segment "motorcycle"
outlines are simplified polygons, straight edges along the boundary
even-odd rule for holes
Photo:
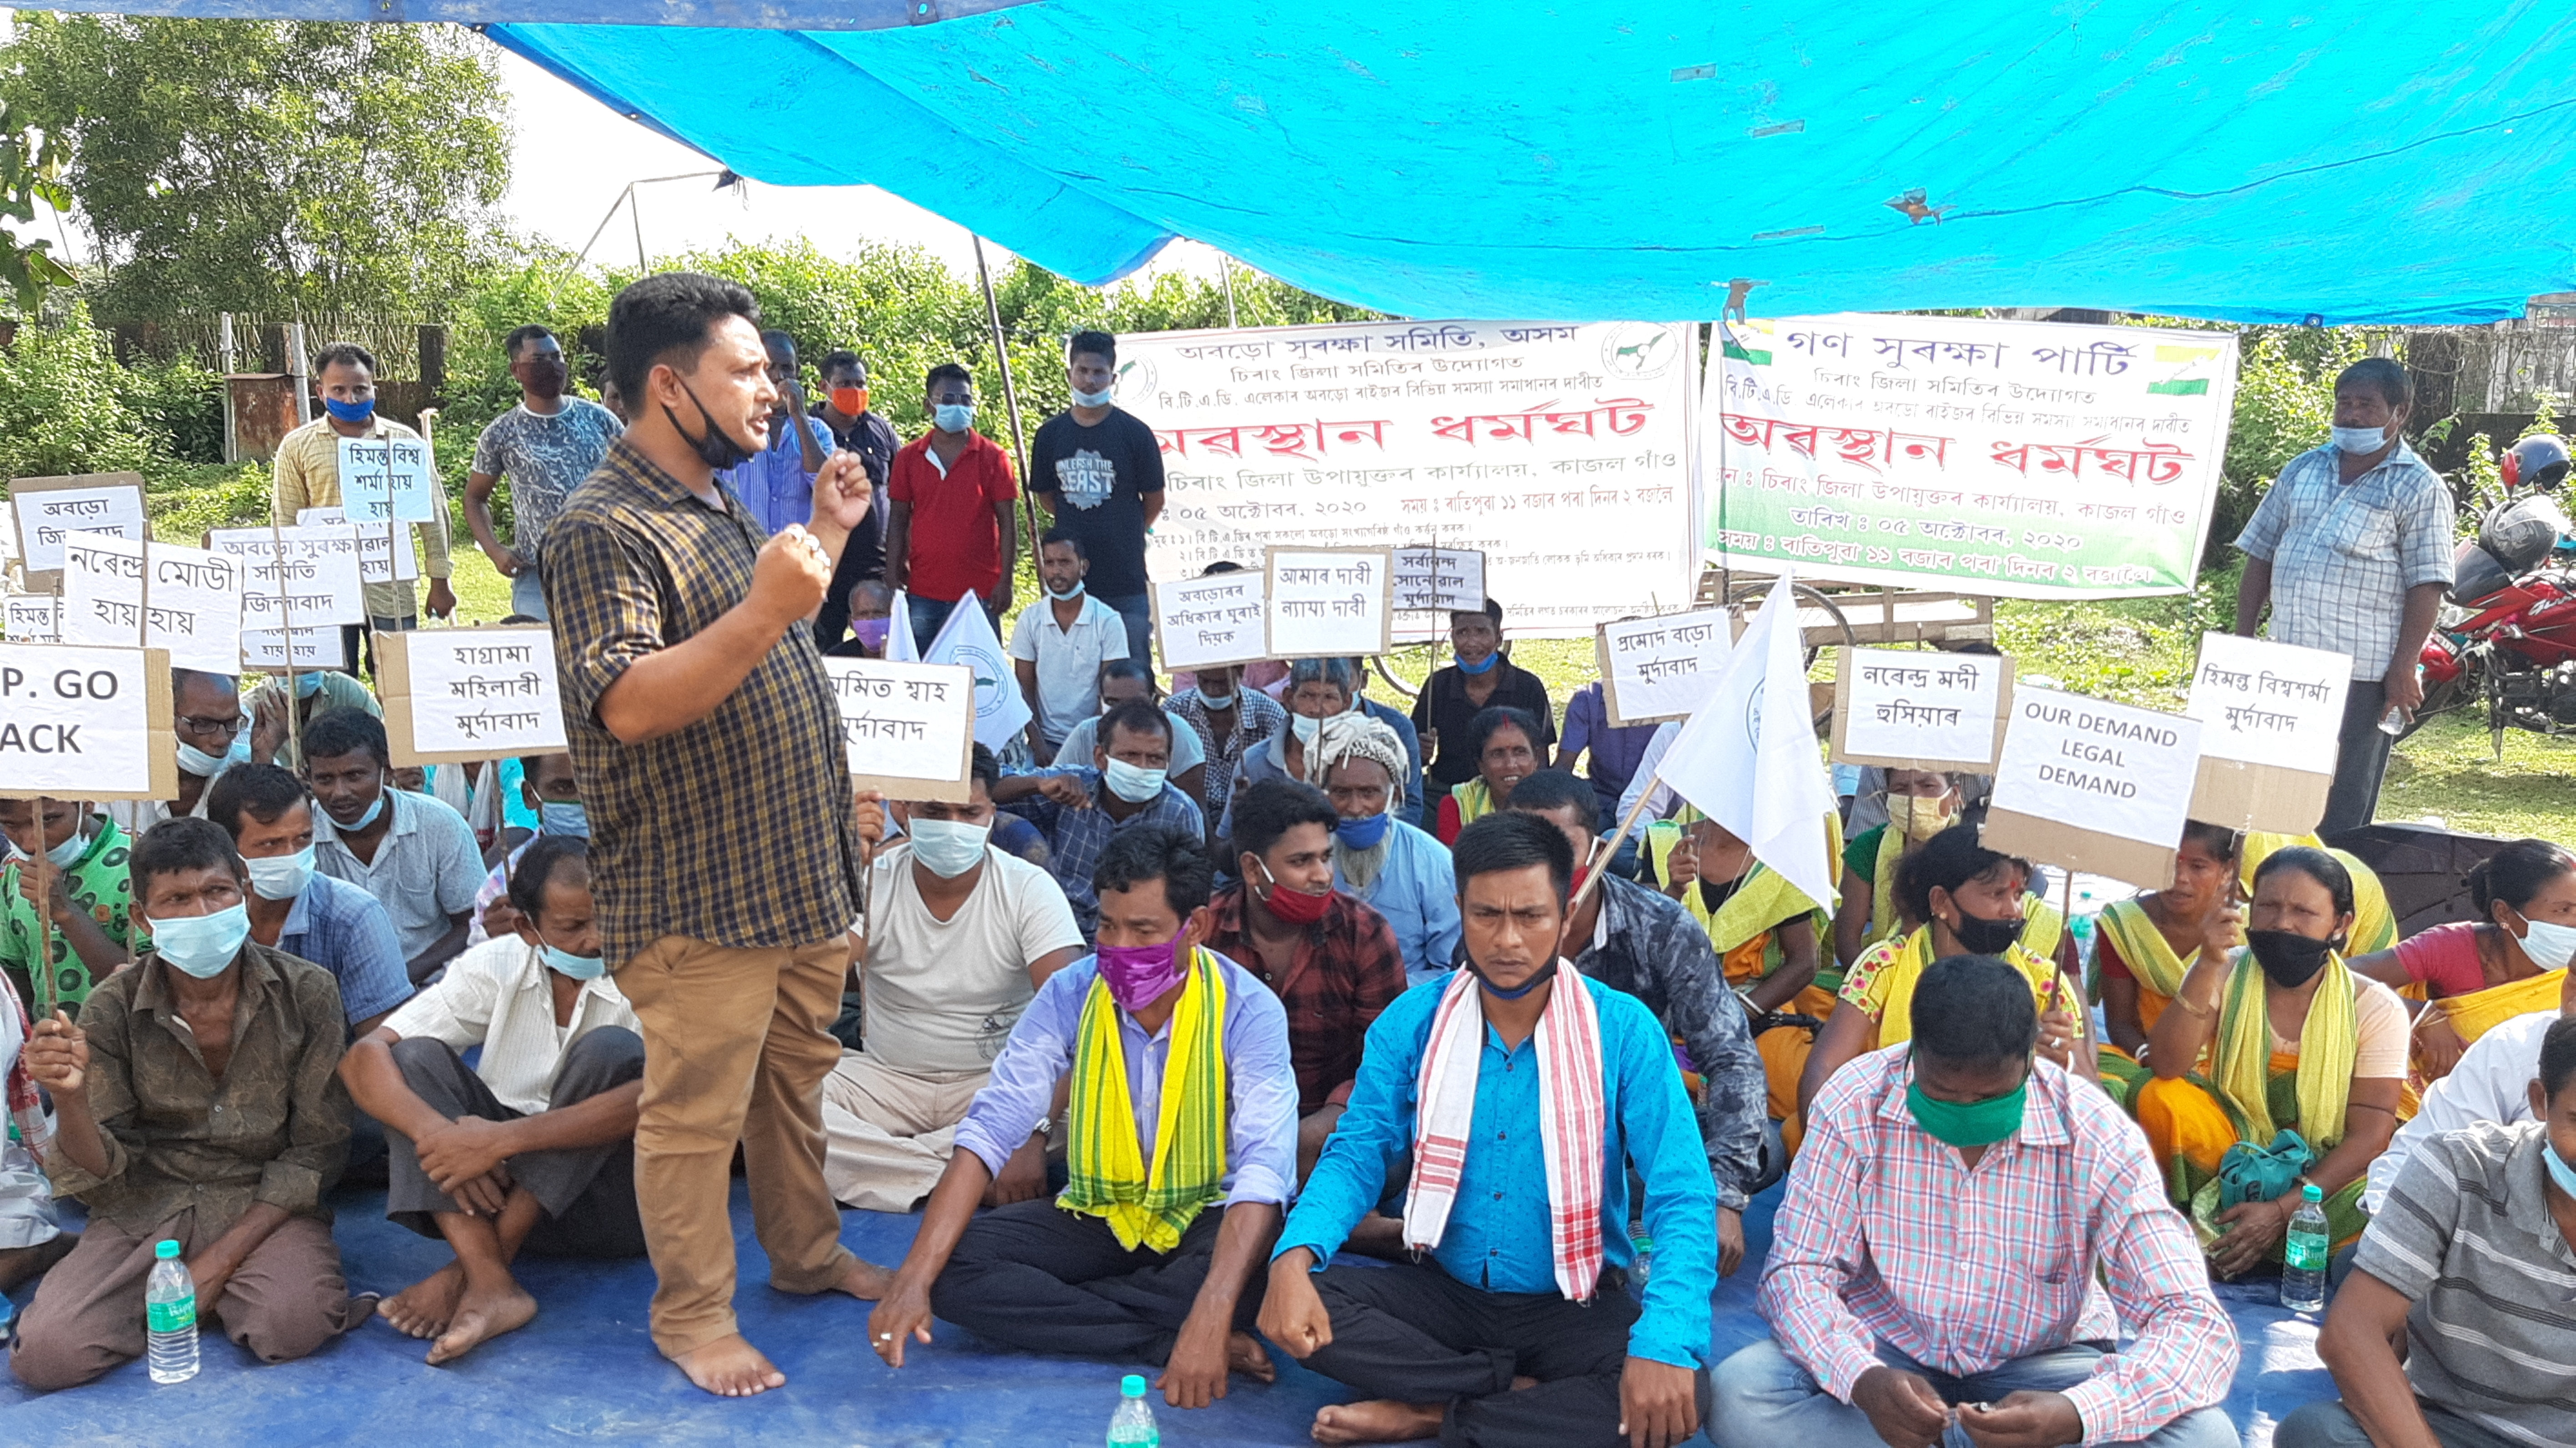
[[[2459,545],[2454,556],[2455,580],[2419,657],[2426,697],[2405,732],[2411,733],[2430,717],[2484,703],[2498,757],[2506,728],[2519,728],[2550,735],[2576,734],[2576,543],[2569,519],[2550,493],[2569,476],[2571,455],[2558,437],[2540,436],[2519,441],[2503,460],[2504,496],[2483,514],[2476,539]]]

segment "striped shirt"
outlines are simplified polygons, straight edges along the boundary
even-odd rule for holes
[[[383,1024],[396,1038],[435,1038],[460,1053],[481,1047],[476,1072],[501,1103],[528,1115],[546,1111],[564,1059],[574,1044],[593,1030],[614,1025],[642,1034],[639,1020],[613,981],[605,975],[583,982],[567,1026],[556,1026],[552,986],[537,950],[515,934],[485,942],[455,959],[440,980],[402,1006]]]
[[[2541,1121],[2508,1126],[2486,1123],[2420,1143],[2363,1237],[2353,1264],[2410,1299],[2406,1372],[2418,1398],[2514,1442],[2553,1446],[2576,1442],[2576,1380],[2569,1377],[2569,1344],[2576,1341],[2576,1259],[2550,1210],[2543,1153],[2551,1149]]]
[[[1788,1182],[1757,1303],[1787,1356],[1845,1403],[1862,1373],[1879,1364],[1879,1342],[1947,1375],[1968,1376],[2076,1342],[2114,1342],[2123,1323],[2135,1338],[2066,1394],[2079,1410],[2086,1444],[2144,1439],[2185,1412],[2223,1400],[2239,1363],[2236,1333],[2209,1288],[2205,1263],[2190,1228],[2172,1206],[2142,1134],[2108,1098],[2043,1061],[2032,1070],[2022,1126],[1966,1170],[1959,1153],[1918,1128],[1907,1105],[1910,1048],[1897,1045],[1857,1059],[1833,1077],[1808,1115],[1808,1132]]]

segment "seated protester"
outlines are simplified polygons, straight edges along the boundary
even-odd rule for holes
[[[108,816],[84,801],[0,799],[0,833],[9,843],[8,864],[0,873],[0,973],[41,1018],[58,1008],[77,1014],[95,983],[125,965],[132,947],[128,859],[133,839]],[[50,934],[50,978],[45,969],[47,944],[38,929]],[[47,857],[41,873],[32,861],[39,850]]]
[[[2259,871],[2244,934],[2250,948],[2229,956],[2206,946],[2149,1038],[2153,1077],[2133,1094],[2132,1110],[2183,1204],[2214,1241],[2209,1248],[2213,1276],[2235,1277],[2278,1260],[2304,1184],[2320,1187],[2335,1248],[2356,1239],[2366,1222],[2358,1206],[2370,1164],[2391,1141],[2406,1064],[2407,1024],[2403,1006],[2387,987],[2350,971],[2337,950],[2352,928],[2354,886],[2340,863],[2324,850],[2293,846],[2271,853]],[[2281,1153],[2280,1132],[2295,1132],[2311,1163],[2269,1200],[2251,1197],[2220,1210],[2219,1174],[2232,1147]]]
[[[1402,957],[1391,929],[1376,912],[1333,887],[1332,839],[1339,818],[1323,792],[1305,784],[1273,779],[1251,785],[1234,797],[1234,825],[1226,842],[1238,880],[1211,900],[1208,948],[1235,962],[1279,997],[1287,1010],[1293,1065],[1299,1086],[1299,1179],[1310,1171],[1350,1094],[1367,1028],[1406,987]]]
[[[1272,779],[1319,784],[1322,770],[1316,748],[1326,721],[1356,712],[1359,671],[1355,661],[1344,657],[1293,660],[1285,697],[1287,727],[1274,731],[1264,747],[1247,752],[1239,762],[1231,792],[1238,793],[1252,784]],[[1228,822],[1220,815],[1218,829],[1220,837],[1229,831]]]
[[[1403,747],[1408,762],[1399,808],[1408,820],[1419,820],[1422,803],[1423,760],[1418,734],[1407,714],[1367,695],[1369,659],[1353,656],[1349,661],[1352,672],[1354,692],[1353,712],[1364,714],[1388,728]]]
[[[1483,763],[1472,721],[1488,707],[1517,707],[1538,725],[1531,737],[1533,771],[1549,759],[1555,740],[1553,708],[1544,682],[1536,675],[1513,664],[1502,650],[1502,605],[1488,598],[1483,609],[1453,612],[1450,616],[1450,637],[1455,663],[1431,672],[1414,701],[1410,716],[1425,754],[1431,757],[1426,773],[1428,796],[1435,805],[1479,775]],[[1456,835],[1454,830],[1442,837],[1445,843]]]
[[[487,940],[516,934],[520,925],[508,894],[508,875],[537,839],[553,836],[588,839],[590,826],[568,753],[525,756],[519,763],[519,788],[522,799],[538,821],[537,832],[515,846],[486,875],[475,896],[468,933],[469,949]]]
[[[289,697],[286,681],[274,677],[253,689],[243,705],[251,717],[249,757],[252,762],[274,763],[301,773],[305,762],[297,751],[299,734],[325,713],[354,710],[381,718],[381,705],[365,684],[344,668],[295,673],[291,687],[298,728],[290,730],[285,706]]]
[[[1065,895],[1045,870],[990,845],[997,766],[989,749],[975,745],[967,802],[897,802],[893,807],[906,838],[875,853],[865,945],[856,964],[865,1032],[859,1049],[845,1051],[821,1088],[827,1145],[824,1176],[837,1200],[864,1210],[909,1212],[937,1185],[951,1155],[955,1132],[1011,1029],[1045,979],[1086,952]],[[1028,1200],[1044,1194],[1048,1143],[1042,1129],[1017,1146],[995,1175],[987,1204]],[[873,833],[873,799],[861,811],[862,838]]]
[[[0,975],[0,1097],[5,1097],[6,1118],[0,1132],[25,1155],[0,1155],[0,1292],[10,1291],[47,1269],[78,1241],[61,1231],[44,1168],[52,1144],[53,1124],[28,1068],[23,1054],[32,1030],[31,1021],[10,980]]]
[[[389,747],[381,720],[371,714],[334,710],[304,730],[305,777],[320,808],[315,823],[316,867],[324,874],[360,886],[380,902],[395,925],[412,983],[423,982],[464,948],[473,917],[474,898],[487,873],[472,829],[456,810],[427,796],[389,788]]]
[[[884,658],[889,634],[894,592],[880,577],[862,577],[850,588],[847,595],[847,635],[823,650],[827,657]],[[879,514],[872,508],[868,519],[875,520]]]
[[[1375,1024],[1349,1108],[1282,1232],[1260,1321],[1265,1336],[1313,1370],[1358,1389],[1366,1401],[1319,1410],[1311,1434],[1325,1444],[1432,1438],[1490,1448],[1680,1444],[1708,1420],[1705,1370],[1715,1281],[1711,1179],[1662,1027],[1637,999],[1566,969],[1558,950],[1575,857],[1564,835],[1541,819],[1506,813],[1463,831],[1454,854],[1464,922],[1464,966],[1444,982],[1410,990]],[[1326,1266],[1411,1155],[1401,1234],[1414,1259],[1385,1267]],[[1657,1247],[1641,1305],[1629,1290],[1632,1171],[1642,1181],[1644,1222]]]
[[[2556,844],[2529,838],[2513,842],[2471,868],[2466,880],[2480,921],[2438,924],[2386,950],[2353,958],[2351,969],[2425,1004],[2409,1004],[2416,1015],[2412,1055],[2424,1081],[2438,1081],[2451,1070],[2467,1047],[2495,1026],[2530,1012],[2554,1008],[2576,951],[2576,856]]]
[[[172,714],[178,772],[178,796],[171,800],[126,800],[104,804],[104,809],[130,837],[171,816],[204,815],[205,787],[229,765],[251,760],[250,730],[237,677],[184,668],[171,669]]]
[[[2083,993],[2067,966],[2052,956],[2063,935],[2054,910],[2040,911],[2040,902],[2026,891],[2030,863],[1982,847],[1978,822],[1965,822],[1948,827],[1905,856],[1894,885],[1902,909],[1926,921],[1921,927],[1871,946],[1846,972],[1835,1011],[1816,1041],[1799,1086],[1799,1110],[1806,1112],[1836,1071],[1865,1053],[1912,1039],[1911,1011],[1923,973],[1936,960],[1960,954],[1994,955],[2022,972],[2041,1011],[2040,1053],[2054,1065],[2089,1079],[2098,1074]],[[2049,948],[2043,950],[2034,940],[2045,929]]]
[[[1147,703],[1132,702],[1113,711],[1100,723],[1101,739],[1090,766],[1047,769],[1000,778],[990,789],[993,800],[1038,827],[1049,849],[1045,864],[1062,888],[1088,941],[1094,931],[1098,909],[1091,878],[1110,842],[1119,833],[1133,829],[1179,829],[1205,840],[1205,824],[1196,804],[1166,782],[1173,730],[1167,716]]]
[[[383,906],[361,888],[317,872],[314,815],[303,782],[277,765],[253,764],[230,769],[209,792],[209,819],[225,830],[249,874],[247,908],[253,941],[322,967],[334,977],[353,1041],[371,1032],[412,994],[397,936]]]
[[[2576,1339],[2576,1115],[2576,1020],[2553,1021],[2542,1041],[2537,1077],[2524,1084],[2532,1119],[2511,1126],[2488,1124],[2426,1140],[2389,1190],[2393,1210],[2374,1216],[2318,1335],[2317,1350],[2341,1393],[2340,1401],[2310,1403],[2293,1412],[2274,1432],[2276,1448],[2370,1448],[2374,1445],[2437,1445],[2441,1448],[2484,1448],[2576,1442],[2576,1404],[2568,1397],[2568,1345]]]
[[[2097,914],[2091,997],[2102,1004],[2107,1038],[2100,1046],[2098,1058],[2103,1088],[2124,1106],[2151,1075],[2146,1068],[2149,1034],[2212,936],[2231,940],[2237,927],[2229,912],[2236,894],[2237,831],[2193,819],[2186,822],[2176,853],[2173,880],[2166,888],[2112,903]]]
[[[592,900],[585,838],[546,835],[523,856],[512,880],[519,930],[470,950],[437,982],[352,1046],[338,1069],[358,1107],[386,1124],[391,1150],[387,1218],[452,1246],[456,1261],[379,1306],[379,1315],[411,1337],[435,1339],[426,1361],[441,1364],[532,1320],[538,1306],[509,1271],[522,1249],[544,1256],[633,1257],[645,1251],[634,1186],[632,1146],[642,1086],[643,1048],[637,1016],[605,972]],[[477,1049],[479,1064],[469,1069],[459,1052]]]
[[[1241,666],[1222,666],[1197,669],[1191,686],[1173,695],[1165,711],[1189,725],[1197,737],[1206,763],[1204,813],[1211,824],[1222,820],[1242,758],[1286,727],[1287,712],[1277,701],[1257,689],[1244,686]]]
[[[2418,1112],[2399,1127],[2386,1150],[2372,1162],[2360,1204],[2365,1215],[2376,1218],[2383,1209],[2389,1191],[2413,1153],[2425,1143],[2443,1135],[2489,1123],[2509,1126],[2534,1119],[2526,1087],[2537,1073],[2542,1041],[2551,1025],[2564,1016],[2576,1016],[2576,985],[2562,984],[2562,994],[2556,1008],[2523,1015],[2487,1031],[2465,1051],[2451,1071],[2425,1089]]]
[[[1741,1218],[1747,1200],[1766,1183],[1763,1063],[1750,1036],[1746,1013],[1726,984],[1708,937],[1682,907],[1653,890],[1613,874],[1605,874],[1599,889],[1567,915],[1564,941],[1580,948],[1569,959],[1581,975],[1642,1001],[1681,1055],[1717,1200],[1716,1231],[1719,1275],[1733,1275],[1745,1250]],[[1532,815],[1558,828],[1579,862],[1592,860],[1599,843],[1589,784],[1559,769],[1534,773],[1514,791],[1509,813]],[[1578,864],[1577,884],[1587,868]]]
[[[2160,1174],[2130,1122],[2088,1082],[2034,1056],[2041,1027],[2024,979],[1992,957],[1949,955],[1924,971],[1910,1042],[1857,1060],[1818,1097],[1779,1212],[1757,1305],[1774,1337],[1739,1351],[1716,1369],[1711,1441],[1719,1448],[1877,1448],[1882,1444],[2145,1444],[2155,1448],[2235,1448],[2239,1435],[2221,1406],[2240,1356],[2232,1323],[2211,1293],[2190,1228],[2164,1199]]]
[[[1931,838],[1958,823],[1964,811],[1963,776],[1938,771],[1892,768],[1884,771],[1887,820],[1852,837],[1844,849],[1841,873],[1841,900],[1833,921],[1835,957],[1840,966],[1848,967],[1869,947],[1920,926],[1923,921],[1904,919],[1896,879],[1902,860]]]
[[[2373,870],[2357,856],[2345,850],[2326,848],[2316,834],[2294,835],[2251,831],[2243,835],[2239,856],[2239,873],[2248,899],[2251,895],[2255,873],[2272,852],[2295,845],[2323,849],[2345,867],[2353,882],[2355,919],[2346,955],[2350,958],[2387,951],[2399,943],[2396,923],[2383,886]]]
[[[1206,948],[1211,865],[1195,831],[1152,827],[1120,832],[1102,851],[1095,881],[1100,949],[1050,975],[1016,1023],[956,1134],[956,1147],[903,1263],[868,1323],[873,1348],[898,1369],[911,1342],[929,1343],[932,1313],[1004,1347],[1161,1364],[1160,1386],[1170,1406],[1197,1408],[1225,1395],[1232,1370],[1267,1383],[1276,1373],[1250,1330],[1261,1300],[1261,1269],[1294,1186],[1297,1090],[1284,1011],[1276,998],[1233,962]],[[992,1180],[1068,1098],[1068,1185],[1055,1199],[1025,1199],[976,1216]]]
[[[1098,713],[1075,722],[1051,760],[1058,767],[1076,767],[1090,762],[1097,746],[1097,730],[1100,720],[1121,704],[1137,701],[1160,707],[1173,726],[1173,751],[1167,777],[1183,794],[1204,805],[1207,765],[1205,748],[1197,730],[1159,699],[1149,665],[1128,657],[1111,661],[1100,666]]]
[[[1623,817],[1615,812],[1658,728],[1652,724],[1611,727],[1602,682],[1597,680],[1576,691],[1568,700],[1563,734],[1555,750],[1553,767],[1572,772],[1578,759],[1589,754],[1585,775],[1596,794],[1596,816],[1614,821]]]
[[[1332,846],[1333,887],[1370,906],[1393,930],[1410,984],[1448,973],[1454,960],[1459,933],[1458,913],[1448,853],[1438,842],[1402,817],[1396,801],[1407,764],[1400,744],[1381,722],[1355,712],[1327,719],[1315,749],[1323,767],[1324,791],[1336,814]]]
[[[1020,612],[1007,644],[1015,675],[1032,717],[1026,733],[1033,759],[1052,759],[1074,725],[1098,713],[1100,669],[1105,662],[1129,657],[1129,642],[1124,620],[1116,609],[1087,594],[1084,581],[1090,564],[1085,544],[1071,530],[1059,525],[1041,539],[1038,570],[1044,597]]]
[[[1650,837],[1653,873],[1668,895],[1681,901],[1710,942],[1727,988],[1737,993],[1757,1022],[1775,1013],[1805,1015],[1821,1023],[1833,1014],[1842,970],[1824,971],[1822,945],[1833,902],[1813,902],[1755,857],[1748,845],[1719,824],[1686,807],[1681,831],[1656,830]],[[1794,1155],[1804,1130],[1797,1113],[1798,1086],[1821,1026],[1778,1024],[1762,1030],[1755,1040],[1766,1077],[1769,1119],[1781,1122],[1784,1151]],[[1839,837],[1828,822],[1828,864]]]
[[[158,1244],[175,1240],[194,1280],[196,1313],[266,1363],[301,1358],[372,1315],[373,1296],[350,1297],[319,1193],[339,1172],[350,1128],[350,1101],[335,1071],[346,1040],[341,997],[328,971],[250,939],[247,871],[220,827],[185,816],[153,827],[131,852],[135,905],[152,938],[136,965],[96,984],[76,1027],[63,1013],[38,1023],[26,1054],[30,1075],[53,1096],[58,1132],[46,1165],[56,1194],[80,1197],[89,1214],[80,1244],[48,1272],[23,1317],[10,1367],[25,1385],[45,1391],[86,1383],[146,1351],[145,1288]]]
[[[1434,832],[1442,844],[1453,844],[1464,827],[1485,815],[1507,807],[1517,782],[1538,771],[1545,747],[1543,722],[1519,708],[1498,705],[1478,712],[1454,738],[1454,748],[1477,761],[1475,777],[1456,785],[1439,801]]]

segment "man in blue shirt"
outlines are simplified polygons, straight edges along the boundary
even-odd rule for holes
[[[991,791],[995,803],[1035,824],[1046,836],[1049,852],[1044,862],[1063,889],[1087,940],[1093,935],[1099,911],[1092,878],[1115,836],[1130,829],[1169,828],[1206,838],[1204,818],[1196,804],[1168,782],[1173,736],[1172,720],[1149,702],[1135,700],[1115,707],[1099,721],[1092,768],[1051,768],[1002,778]]]
[[[1567,970],[1558,954],[1574,853],[1558,829],[1533,816],[1505,812],[1474,822],[1453,846],[1467,969],[1412,989],[1376,1021],[1348,1109],[1282,1232],[1259,1322],[1264,1335],[1312,1369],[1360,1389],[1370,1400],[1319,1411],[1312,1436],[1330,1444],[1433,1438],[1485,1448],[1669,1447],[1693,1436],[1707,1415],[1710,1296],[1715,1287],[1714,1192],[1696,1124],[1661,1026],[1636,999]],[[1406,1203],[1406,1237],[1427,1259],[1384,1268],[1324,1267],[1421,1139],[1421,1163],[1447,1161],[1445,1204],[1434,1196],[1442,1176],[1417,1163]],[[1627,1292],[1630,1167],[1644,1179],[1644,1220],[1657,1245],[1642,1307]],[[1598,1136],[1598,1159],[1563,1159],[1552,1181],[1544,1142]],[[1443,1023],[1478,1033],[1434,1060],[1426,1082],[1425,1060]],[[1456,1091],[1472,1092],[1472,1113],[1459,1112]]]
[[[813,482],[836,447],[828,426],[808,414],[801,385],[797,382],[797,356],[793,338],[782,330],[769,330],[760,334],[769,360],[768,374],[779,395],[770,415],[767,447],[734,467],[716,472],[717,483],[743,503],[747,514],[773,536],[791,525],[804,525],[811,520]]]
[[[365,1036],[414,994],[397,933],[383,905],[362,888],[317,871],[313,808],[303,782],[287,770],[268,764],[241,764],[227,770],[207,787],[207,817],[226,829],[249,872],[248,910],[253,940],[324,967],[337,981],[352,1040]]]
[[[1164,1367],[1159,1383],[1170,1406],[1196,1408],[1224,1395],[1233,1370],[1268,1383],[1276,1373],[1252,1332],[1266,1255],[1295,1182],[1298,1096],[1283,1006],[1237,963],[1206,949],[1212,865],[1196,831],[1147,828],[1119,833],[1097,867],[1099,951],[1050,975],[1020,1017],[955,1134],[955,1148],[906,1257],[870,1320],[871,1345],[891,1367],[901,1368],[908,1342],[929,1343],[932,1313],[989,1340],[1028,1350],[1147,1361]],[[1067,1189],[976,1215],[988,1185],[1020,1146],[1041,1139],[1057,1099],[1069,1099]]]

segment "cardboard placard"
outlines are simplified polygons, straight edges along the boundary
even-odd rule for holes
[[[1268,657],[1266,582],[1262,573],[1240,571],[1151,584],[1157,654],[1165,670],[1176,671],[1251,663]]]
[[[61,625],[64,642],[115,646],[133,644],[169,651],[171,666],[231,676],[240,672],[243,565],[237,556],[155,542],[144,545],[106,534],[72,533],[66,543]]]
[[[33,592],[52,592],[58,584],[64,539],[72,531],[107,533],[141,543],[150,537],[140,473],[114,473],[13,479],[8,486],[27,588]]]
[[[343,506],[350,521],[381,528],[388,522],[429,522],[435,519],[439,498],[428,443],[419,438],[390,436],[379,438],[339,438],[338,467]]]
[[[2198,720],[2052,690],[2023,687],[2013,700],[1983,838],[1986,847],[2155,889],[2171,880],[2173,858],[2188,813],[2203,729]]]
[[[170,799],[177,795],[177,765],[169,661],[165,651],[128,647],[0,643],[0,797],[85,800]]]
[[[1596,633],[1596,650],[1606,710],[1612,727],[1625,727],[1687,717],[1699,706],[1724,672],[1741,624],[1727,608],[1719,607],[1604,624]]]
[[[2340,727],[2351,680],[2350,655],[2219,633],[2205,634],[2186,713],[2204,723],[2203,750],[2191,803],[2191,817],[2234,828],[2306,835],[2322,818],[2340,749]]]
[[[2001,750],[2012,697],[2013,663],[2006,657],[1903,650],[1849,649],[1840,651],[1834,688],[1831,757],[1836,762],[1877,767],[1991,773]]]
[[[1485,581],[1485,553],[1481,550],[1428,547],[1401,547],[1393,551],[1395,607],[1408,611],[1451,612],[1482,610],[1487,593]]]
[[[567,747],[551,629],[540,624],[436,629],[373,634],[378,685],[394,765],[457,763],[565,751]]]
[[[408,529],[386,529],[380,525],[359,530],[359,564],[362,583],[369,584],[409,581],[419,577],[415,537]],[[342,524],[351,521],[342,507],[300,508],[297,517],[298,527]]]
[[[1265,551],[1265,571],[1269,621],[1266,657],[1281,660],[1318,657],[1364,657],[1385,653],[1392,645],[1393,589],[1394,585],[1392,548],[1330,549],[1272,546]]]
[[[368,621],[359,568],[363,548],[356,525],[343,523],[281,528],[216,529],[208,535],[211,549],[244,559],[243,628],[271,632],[291,625],[300,632],[328,625],[365,625]]]
[[[241,635],[242,668],[245,672],[262,671],[279,673],[320,669],[350,670],[353,666],[348,646],[349,640],[340,625],[329,625],[311,628],[299,627],[292,631],[294,652],[291,663],[287,655],[287,632],[282,630],[245,630]]]
[[[970,798],[972,753],[976,718],[974,678],[967,666],[850,658],[826,658],[855,788],[880,790],[890,800],[963,803]]]
[[[19,643],[52,643],[60,641],[60,597],[53,595],[9,595],[0,606],[0,638]]]

